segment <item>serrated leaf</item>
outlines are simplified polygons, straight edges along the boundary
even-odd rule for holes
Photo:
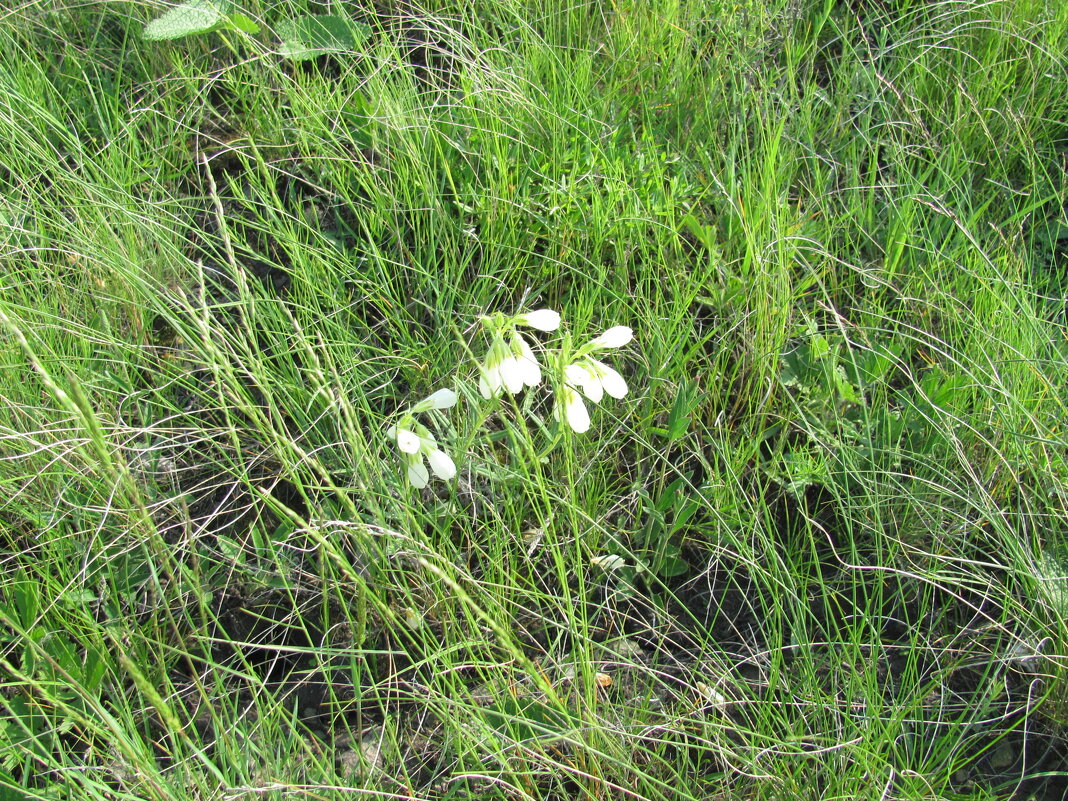
[[[842,365],[839,364],[834,366],[833,373],[833,377],[838,394],[844,400],[851,403],[860,403],[862,400],[854,386],[849,382],[846,371]]]
[[[28,629],[36,624],[40,603],[40,596],[38,586],[28,581],[17,581],[11,585],[11,592],[14,599],[18,622],[24,627]]]
[[[151,41],[171,40],[197,34],[211,32],[225,23],[231,4],[222,0],[187,0],[186,2],[169,10],[159,17],[146,25],[142,35],[143,39]]]
[[[357,43],[363,41],[371,35],[371,27],[333,15],[305,15],[283,21],[278,27],[277,34],[282,41],[278,51],[281,56],[294,60],[306,60],[328,53],[354,50]]]

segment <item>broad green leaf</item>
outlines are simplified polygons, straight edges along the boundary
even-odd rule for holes
[[[80,673],[81,662],[76,652],[76,648],[71,643],[69,639],[61,632],[54,632],[42,640],[42,646],[45,652],[61,670],[75,677]]]
[[[656,565],[655,571],[658,576],[664,579],[672,578],[688,573],[690,569],[690,565],[686,561],[676,554],[666,553],[661,558]]]
[[[8,586],[14,599],[18,622],[27,630],[36,624],[40,601],[40,593],[38,585],[32,582],[24,580],[17,580]]]
[[[870,349],[862,350],[852,358],[843,360],[843,366],[846,371],[848,380],[856,387],[865,389],[885,382],[891,371],[900,359],[902,347],[898,345],[889,345],[882,343],[870,345]]]
[[[676,511],[674,519],[672,522],[671,533],[677,532],[684,528],[700,508],[700,504],[691,498],[681,497],[676,504]]]
[[[656,501],[654,507],[658,511],[665,512],[673,508],[681,491],[685,489],[689,480],[689,476],[679,476],[665,487]]]
[[[213,31],[222,26],[226,21],[232,4],[227,0],[187,0],[186,2],[169,10],[159,17],[146,25],[143,34],[143,39],[151,41],[170,40]]]
[[[680,228],[687,231],[699,241],[707,249],[711,251],[715,250],[717,246],[717,241],[716,231],[713,226],[706,226],[702,224],[691,214],[687,214],[682,218]]]
[[[556,739],[563,736],[573,727],[574,723],[564,711],[533,699],[504,698],[479,711],[483,718],[490,726],[512,741],[518,742],[550,739]]]
[[[90,645],[85,648],[83,664],[80,677],[82,682],[82,687],[89,693],[95,693],[99,688],[106,673],[109,662],[106,651],[98,646]]]
[[[854,403],[860,403],[862,400],[855,387],[849,382],[846,371],[841,364],[835,364],[833,370],[833,377],[836,389],[842,400]]]
[[[306,60],[328,53],[354,50],[356,45],[371,36],[371,27],[333,15],[305,15],[283,21],[277,28],[277,34],[282,41],[278,51],[281,56],[294,60]]]
[[[229,24],[234,28],[250,35],[254,35],[259,33],[260,28],[255,22],[246,15],[240,12],[236,12],[229,15],[228,20]]]
[[[818,361],[830,355],[832,348],[827,338],[820,334],[815,334],[810,341],[810,351],[813,361]]]

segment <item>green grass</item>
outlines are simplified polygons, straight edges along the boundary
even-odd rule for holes
[[[1065,294],[1068,11],[1051,2],[674,1],[559,4],[528,0],[395,6],[249,0],[241,6],[264,32],[145,43],[139,33],[162,4],[37,1],[0,13],[0,702],[0,797],[106,799],[458,798],[511,799],[1054,798],[1068,775],[1068,492]],[[476,384],[487,342],[479,315],[556,308],[576,345],[617,324],[634,328],[634,342],[603,357],[625,376],[630,394],[593,406],[587,435],[556,424],[547,387],[484,402]],[[386,430],[404,409],[443,386],[460,394],[456,408],[421,416],[457,462],[457,478],[413,490]],[[345,11],[374,30],[360,51],[297,64],[278,58],[270,31],[286,16]]]

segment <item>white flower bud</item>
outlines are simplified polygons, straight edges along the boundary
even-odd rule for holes
[[[590,562],[591,566],[599,567],[607,572],[612,572],[625,566],[625,561],[622,556],[615,554],[591,557]]]
[[[590,428],[590,417],[579,393],[572,388],[565,386],[563,392],[565,416],[568,424],[575,433],[584,434]]]
[[[443,480],[449,480],[456,476],[456,469],[455,464],[449,455],[445,452],[439,449],[434,449],[427,452],[427,459],[431,469],[437,477]]]
[[[426,467],[423,464],[421,458],[417,457],[415,461],[409,461],[408,465],[407,474],[409,480],[412,485],[418,489],[426,487],[429,482],[429,474]]]
[[[623,347],[631,341],[633,334],[632,329],[626,326],[616,326],[609,329],[591,341],[588,347],[595,349],[616,348]]]
[[[517,333],[513,340],[513,352],[517,351],[516,358],[521,371],[523,384],[528,387],[534,387],[542,382],[542,372],[536,356],[524,338]]]
[[[499,370],[495,368],[491,369],[484,369],[481,373],[479,379],[479,391],[483,398],[487,400],[500,394],[503,387]]]
[[[457,401],[457,395],[453,390],[446,388],[438,390],[423,400],[416,404],[412,411],[417,413],[435,409],[441,410],[453,407]]]
[[[516,316],[515,323],[535,328],[542,331],[549,332],[556,330],[560,325],[561,321],[561,317],[558,312],[545,308]]]

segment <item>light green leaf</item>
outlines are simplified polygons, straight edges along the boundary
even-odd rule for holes
[[[513,742],[519,742],[539,740],[552,740],[565,736],[575,724],[564,710],[533,699],[521,699],[506,697],[479,711],[485,721],[493,728]]]
[[[816,334],[812,338],[810,344],[810,353],[814,361],[818,361],[828,356],[831,352],[831,345],[824,335]]]
[[[231,4],[228,0],[187,0],[186,2],[169,10],[159,17],[146,25],[142,35],[145,40],[154,41],[178,39],[186,36],[214,31],[226,23]]]
[[[282,41],[278,51],[281,56],[294,60],[306,60],[328,53],[354,50],[356,45],[371,36],[371,27],[334,15],[305,15],[284,21],[278,26],[277,33]]]
[[[691,420],[690,416],[694,405],[692,398],[694,391],[694,383],[687,378],[681,382],[672,408],[669,414],[667,426],[667,436],[670,441],[676,441],[684,437],[690,426]]]
[[[217,539],[217,547],[224,557],[229,563],[238,564],[243,563],[244,551],[242,545],[235,540],[229,537],[219,536]]]
[[[250,35],[254,35],[259,33],[260,28],[255,22],[246,15],[239,12],[229,14],[228,22],[234,28]]]
[[[853,385],[849,382],[845,368],[840,364],[836,364],[833,369],[833,377],[837,391],[842,400],[852,403],[861,403],[862,399]]]

